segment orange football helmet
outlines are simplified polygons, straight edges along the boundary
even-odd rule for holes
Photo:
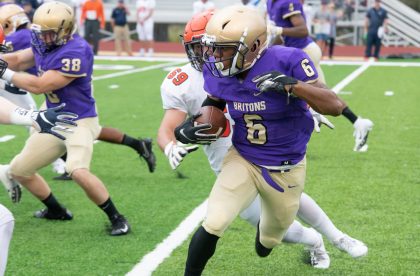
[[[203,59],[203,52],[201,44],[201,39],[205,32],[207,24],[213,15],[215,10],[209,10],[193,16],[186,26],[184,32],[182,36],[185,50],[193,68],[199,71],[202,71]]]
[[[0,24],[0,53],[4,53],[8,52],[8,49],[5,45],[5,34],[2,26]]]

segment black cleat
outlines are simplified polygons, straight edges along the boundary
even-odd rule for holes
[[[53,180],[65,181],[72,180],[71,176],[66,172],[61,175],[54,177]]]
[[[257,229],[257,230],[255,242],[255,249],[258,255],[258,256],[262,257],[266,257],[271,253],[272,249],[267,248],[260,243],[259,236],[259,224],[258,222]]]
[[[156,165],[156,158],[154,152],[153,154],[152,145],[152,139],[150,138],[146,138],[144,139],[139,139],[140,144],[139,142],[137,149],[136,147],[136,150],[141,158],[143,158],[146,162],[148,166],[149,170],[149,172],[153,173],[155,169]]]
[[[110,236],[117,236],[129,234],[131,227],[125,217],[121,215],[117,215],[111,222]]]
[[[46,208],[35,212],[34,215],[34,217],[39,218],[51,220],[71,220],[73,219],[73,215],[72,214],[69,210],[65,208],[59,213],[58,214],[50,212],[48,208]]]

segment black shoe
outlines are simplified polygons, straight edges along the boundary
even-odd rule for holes
[[[255,249],[258,255],[258,256],[262,257],[266,257],[271,253],[272,249],[272,248],[270,249],[263,246],[260,242],[259,235],[260,237],[259,230],[259,224],[258,222],[257,229],[257,230],[255,242]]]
[[[71,220],[73,219],[73,215],[72,214],[69,210],[65,208],[59,213],[58,214],[50,212],[48,208],[47,208],[34,212],[34,217],[39,218],[41,218],[51,220]]]
[[[117,236],[124,235],[129,233],[131,228],[128,222],[123,215],[117,215],[111,222],[110,236]]]
[[[143,139],[139,139],[139,144],[137,149],[136,150],[141,158],[143,158],[146,162],[151,173],[154,172],[156,165],[156,158],[153,152],[152,147],[152,139],[150,138],[147,138]]]
[[[64,181],[72,180],[72,179],[69,174],[65,172],[66,173],[64,173],[61,175],[54,177],[53,180],[57,180]]]

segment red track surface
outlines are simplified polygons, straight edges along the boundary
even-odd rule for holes
[[[335,49],[334,55],[338,57],[363,57],[365,48],[364,46],[336,46]],[[156,53],[175,53],[180,54],[184,53],[184,49],[181,43],[165,42],[155,42],[154,48]],[[406,53],[411,53],[420,54],[420,48],[414,47],[381,47],[381,55],[397,54]],[[100,42],[100,51],[114,51],[114,42]],[[140,47],[140,42],[134,41],[133,40],[132,44],[133,49],[136,53]]]

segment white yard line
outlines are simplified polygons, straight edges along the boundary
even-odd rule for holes
[[[351,82],[361,74],[370,66],[374,63],[373,61],[369,61],[369,62],[362,63],[364,64],[358,68],[345,78],[332,88],[332,92],[333,90],[336,94],[338,93]]]
[[[168,237],[164,239],[161,243],[157,245],[155,249],[144,256],[136,266],[129,272],[125,275],[132,276],[147,276],[152,275],[152,273],[166,258],[170,256],[173,251],[184,242],[195,229],[199,223],[203,220],[205,215],[207,204],[207,199],[192,211],[193,212],[184,219],[178,226],[175,230],[170,233]]]
[[[180,61],[173,61],[168,63],[153,65],[149,66],[121,72],[117,72],[100,76],[96,77],[93,77],[93,81],[95,81],[112,78],[126,75],[131,74],[147,71],[151,70],[158,69],[166,67],[175,65],[180,63]]]
[[[186,240],[204,218],[207,204],[207,199],[197,207],[191,214],[187,216],[175,230],[170,233],[168,237],[164,239],[161,243],[156,246],[154,250],[150,252],[142,258],[138,264],[129,272],[125,275],[132,276],[150,276],[165,259],[170,256],[172,252]],[[336,94],[367,69],[373,62],[363,62],[361,67],[357,69],[336,85],[333,90]]]

